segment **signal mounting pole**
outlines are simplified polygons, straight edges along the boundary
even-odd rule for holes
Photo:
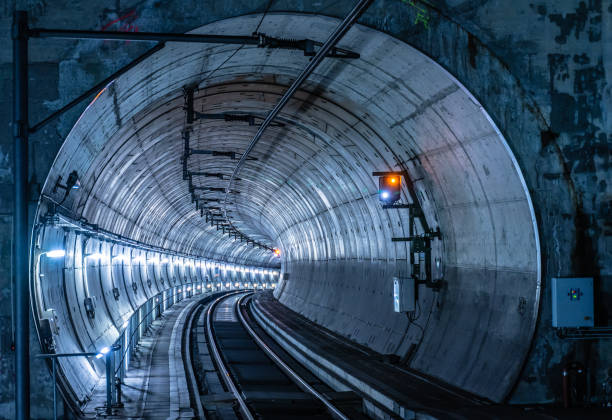
[[[14,163],[13,263],[13,287],[15,291],[15,359],[16,378],[15,385],[15,411],[17,420],[26,420],[30,418],[29,320],[29,309],[28,216],[27,194],[29,125],[28,118],[28,38],[27,11],[15,11],[12,30],[13,47],[13,115]]]

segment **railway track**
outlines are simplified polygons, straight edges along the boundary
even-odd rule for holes
[[[205,340],[208,354],[214,365],[225,392],[201,396],[202,385],[198,388],[197,379],[199,366],[186,367],[193,409],[197,417],[215,419],[238,418],[245,420],[258,419],[362,419],[360,400],[350,393],[336,393],[299,365],[265,335],[252,320],[246,303],[250,298],[250,292],[229,293],[207,304],[203,302],[198,309],[191,312],[187,325],[189,330],[205,334],[205,338],[197,338],[200,348]],[[221,401],[224,394],[226,408],[210,412],[207,408],[211,401]],[[186,349],[192,348],[189,338],[198,336],[186,333],[184,337]],[[186,355],[186,365],[201,356]],[[209,384],[209,394],[214,390],[214,386]],[[200,372],[199,377],[204,378],[204,374]]]

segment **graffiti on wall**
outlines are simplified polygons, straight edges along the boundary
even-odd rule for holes
[[[423,3],[415,0],[400,0],[404,3],[412,7],[416,13],[414,23],[415,25],[422,24],[425,28],[429,28],[429,21],[430,17],[428,11],[421,3]]]

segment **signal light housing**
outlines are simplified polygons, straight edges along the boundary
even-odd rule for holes
[[[397,174],[393,174],[391,175],[384,175],[379,177],[379,199],[382,203],[387,204],[392,204],[400,200],[401,194],[401,176]]]

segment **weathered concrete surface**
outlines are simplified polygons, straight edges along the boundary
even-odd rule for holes
[[[422,54],[395,39],[363,27],[355,27],[344,37],[342,45],[361,52],[361,59],[346,63],[329,60],[317,70],[278,118],[286,124],[271,131],[251,155],[259,160],[247,162],[236,186],[242,194],[232,198],[239,230],[266,236],[284,250],[285,269],[290,275],[280,301],[325,325],[383,353],[395,353],[409,361],[412,367],[499,402],[514,384],[527,351],[537,316],[539,292],[539,246],[531,204],[518,168],[503,138],[481,107],[450,75]],[[77,169],[83,186],[63,203],[71,213],[121,235],[166,248],[247,263],[254,259],[271,257],[254,253],[245,245],[222,237],[202,220],[186,192],[181,166],[176,164],[183,147],[180,132],[184,126],[181,86],[198,82],[196,110],[256,112],[272,108],[287,81],[308,61],[299,53],[244,48],[234,54],[235,47],[171,45],[108,86],[89,107],[67,137],[42,191],[52,197],[52,179]],[[384,169],[409,170],[431,229],[441,228],[444,237],[433,254],[442,261],[434,276],[448,285],[440,295],[422,287],[419,320],[427,324],[412,326],[406,316],[391,311],[391,277],[408,271],[406,244],[391,244],[391,238],[411,234],[406,212],[381,210],[377,200],[377,185],[370,172]],[[204,121],[192,126],[192,148],[240,151],[257,127]],[[270,35],[322,38],[338,23],[335,19],[279,14],[264,19]],[[200,30],[209,33],[249,33],[260,21],[259,15],[221,21]],[[227,159],[204,157],[196,159],[198,171],[227,173],[234,164]],[[224,181],[207,181],[205,185],[224,186]],[[235,55],[211,75],[230,54]],[[523,312],[516,309],[522,299]]]
[[[375,3],[361,21],[391,34],[415,46],[443,65],[477,98],[498,125],[518,159],[534,202],[542,241],[543,285],[540,320],[532,352],[511,400],[519,402],[551,401],[559,398],[560,367],[566,360],[577,359],[589,364],[599,385],[612,358],[604,341],[582,346],[558,339],[550,327],[549,280],[554,275],[595,275],[599,289],[601,322],[606,323],[610,312],[610,248],[609,155],[611,138],[610,115],[611,8],[609,2],[591,1],[486,2],[468,0],[464,1],[431,2],[436,6],[428,11],[429,25],[415,24],[416,8],[400,1],[381,1]],[[168,30],[185,31],[219,19],[263,10],[265,1],[247,5],[237,2],[194,4],[186,2],[101,3],[48,1],[44,2],[19,2],[18,6],[31,10],[33,24],[44,26],[100,28],[134,10],[137,17],[127,17],[124,25],[137,25],[139,30]],[[76,42],[54,42],[34,45],[32,78],[39,90],[33,92],[33,122],[144,50],[142,46]],[[61,143],[78,115],[78,109],[33,139],[37,180],[42,182]],[[11,192],[10,141],[9,137],[10,95],[4,95],[0,117],[7,128],[0,140],[0,203],[5,241],[10,230]],[[274,3],[272,10],[316,12],[341,17],[350,5],[336,2],[279,2]],[[2,375],[11,378],[10,331],[7,327],[2,334]],[[3,91],[10,92],[10,48],[0,51],[0,67]],[[3,412],[10,413],[11,379],[2,379]],[[9,264],[2,264],[3,295],[8,298]],[[2,27],[8,28],[13,4],[6,3],[2,11]],[[2,325],[8,325],[10,316],[8,305],[3,305]],[[8,262],[10,245],[4,242],[0,257]],[[48,392],[34,395],[38,400],[48,407]],[[3,30],[3,44],[8,45],[8,30]]]

